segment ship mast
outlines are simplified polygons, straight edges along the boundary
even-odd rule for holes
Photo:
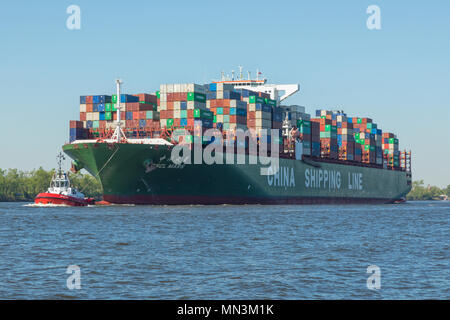
[[[60,176],[62,175],[62,161],[66,159],[65,158],[63,154],[61,153],[60,152],[57,156],[58,171],[57,175]]]
[[[121,92],[120,87],[123,82],[121,79],[116,79],[116,85],[117,105],[117,117],[116,128],[114,133],[112,137],[112,139],[117,141],[118,143],[123,137],[125,140],[125,135],[122,130],[121,127]]]

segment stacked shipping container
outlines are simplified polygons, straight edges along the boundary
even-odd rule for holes
[[[370,118],[349,118],[345,113],[326,110],[316,110],[316,119],[311,119],[302,106],[277,106],[276,100],[271,100],[269,94],[245,89],[235,89],[232,85],[221,83],[213,83],[205,86],[193,84],[162,84],[156,95],[148,94],[129,95],[124,94],[120,97],[123,108],[121,112],[122,126],[128,137],[145,136],[150,131],[157,131],[164,128],[193,130],[197,126],[202,126],[203,130],[213,127],[225,131],[239,129],[253,129],[257,135],[261,129],[283,129],[283,120],[287,119],[298,128],[298,136],[303,143],[303,154],[312,156],[382,165],[384,160],[385,166],[396,168],[401,167],[401,154],[399,150],[397,137],[391,133],[383,133]],[[117,96],[113,95],[80,96],[80,121],[70,121],[69,141],[98,137],[102,130],[111,134],[115,128],[117,117]],[[192,131],[182,139],[192,141]],[[269,141],[274,138],[269,136]]]

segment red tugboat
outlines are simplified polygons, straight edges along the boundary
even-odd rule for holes
[[[58,169],[55,173],[52,179],[50,186],[47,191],[48,192],[38,194],[35,199],[35,204],[44,205],[55,205],[78,206],[84,206],[96,204],[94,198],[85,198],[85,196],[75,188],[71,187],[69,179],[67,173],[63,172],[61,168],[62,160],[66,159],[60,153],[57,158],[58,160]]]

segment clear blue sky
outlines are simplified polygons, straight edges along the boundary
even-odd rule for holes
[[[119,75],[125,82],[125,90],[130,93],[157,91],[160,83],[203,83],[219,77],[221,70],[229,71],[242,65],[254,73],[259,67],[272,83],[300,83],[302,91],[286,102],[305,106],[312,114],[316,108],[341,108],[351,115],[372,117],[385,131],[394,131],[399,136],[401,148],[413,149],[413,179],[424,179],[427,184],[450,185],[450,128],[450,4],[449,0],[413,1],[350,0],[346,1],[233,1],[32,1],[18,1],[3,2],[0,11],[0,104],[1,108],[0,167],[25,169],[54,167],[56,154],[68,139],[68,121],[78,118],[79,95],[113,93],[114,79]],[[371,31],[366,28],[366,8],[373,3],[381,8],[382,30]],[[66,9],[71,3],[81,7],[81,31],[71,31],[66,28]]]

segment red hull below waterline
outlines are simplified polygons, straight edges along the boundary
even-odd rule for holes
[[[50,205],[56,205],[77,206],[86,206],[94,203],[93,199],[82,199],[58,194],[46,193],[41,193],[36,196],[35,200],[35,204]]]

